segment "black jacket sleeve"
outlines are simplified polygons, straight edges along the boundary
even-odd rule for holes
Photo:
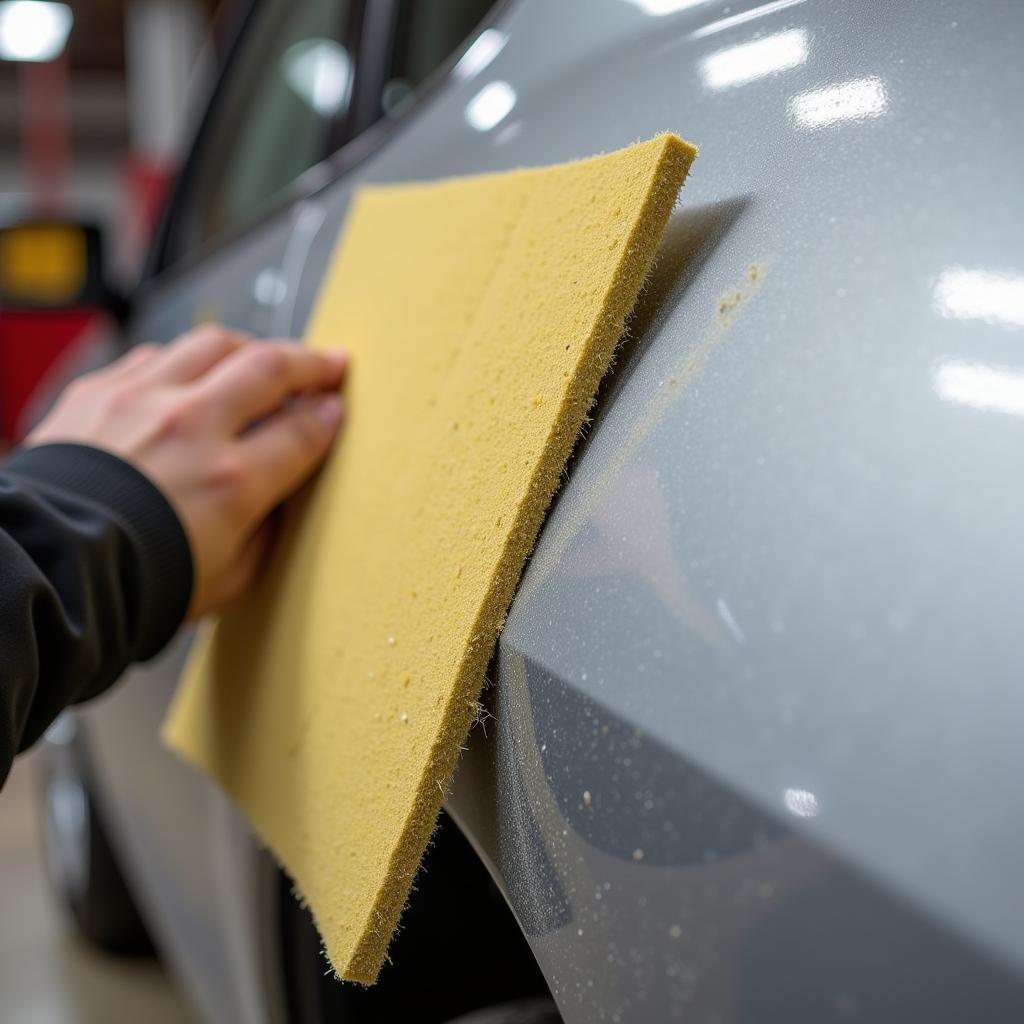
[[[177,515],[159,489],[132,466],[104,450],[73,444],[55,444],[19,451],[0,464],[0,786],[7,777],[14,755],[34,743],[64,707],[97,695],[113,683],[129,663],[153,657],[166,645],[183,619],[192,594],[193,570],[189,542]]]

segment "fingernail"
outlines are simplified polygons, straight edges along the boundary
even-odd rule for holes
[[[336,394],[330,394],[321,398],[317,403],[315,414],[324,426],[331,430],[337,429],[342,417],[343,407],[342,402]]]
[[[338,366],[342,366],[346,364],[348,360],[348,354],[346,350],[342,349],[335,349],[327,352],[326,354],[328,358]]]

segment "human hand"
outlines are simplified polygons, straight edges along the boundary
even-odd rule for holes
[[[173,506],[189,538],[194,563],[194,585],[188,618],[196,618],[231,601],[249,586],[260,568],[269,536],[268,514],[311,475],[324,459],[340,427],[344,407],[337,391],[344,375],[345,357],[341,352],[321,354],[287,341],[257,341],[219,326],[203,326],[165,346],[141,345],[108,367],[80,377],[65,390],[50,413],[28,437],[27,446],[69,441],[103,448],[133,464],[159,488]]]

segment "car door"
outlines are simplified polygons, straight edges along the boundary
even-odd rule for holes
[[[1023,956],[1014,883],[1021,831],[1006,824],[1019,762],[1020,630],[1013,619],[1023,559],[1005,459],[1020,445],[1019,285],[1019,160],[1002,127],[1019,121],[1020,64],[1008,49],[1015,25],[1007,6],[967,19],[969,4],[903,5],[659,3],[655,2],[518,3],[502,26],[508,44],[478,77],[468,75],[357,172],[360,180],[427,178],[576,158],[670,129],[701,142],[701,155],[603,405],[550,514],[503,631],[495,666],[490,749],[462,761],[451,807],[505,884],[566,1021],[600,1020],[1018,1019],[1020,981],[1001,972]],[[328,218],[308,260],[294,322],[311,303],[353,183],[348,177],[323,196]],[[935,162],[952,144],[964,161]]]

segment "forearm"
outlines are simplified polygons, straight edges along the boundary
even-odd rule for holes
[[[188,540],[177,517],[160,491],[133,467],[105,451],[76,445],[46,445],[17,453],[0,465],[0,783],[6,777],[15,754],[33,743],[65,706],[102,693],[130,663],[152,657],[166,644],[184,617],[192,590],[192,563]]]

